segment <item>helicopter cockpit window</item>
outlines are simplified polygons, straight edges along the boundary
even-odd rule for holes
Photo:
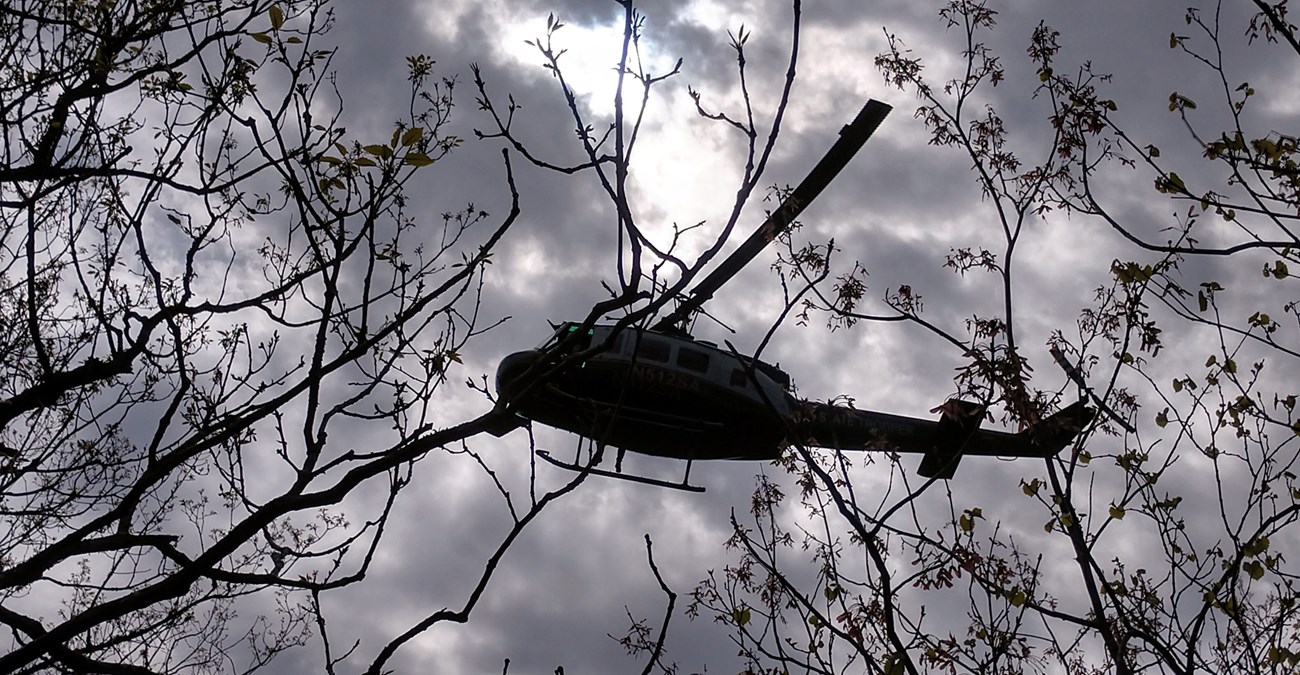
[[[668,342],[651,338],[642,338],[637,354],[641,358],[652,361],[667,362],[669,359],[671,347]]]
[[[683,348],[679,350],[677,358],[677,364],[686,369],[702,373],[708,371],[709,367],[709,357],[706,353],[690,349]]]
[[[591,346],[591,342],[594,331],[590,328],[583,331],[582,326],[578,324],[564,324],[554,338],[565,346],[562,355],[572,354],[587,349]]]

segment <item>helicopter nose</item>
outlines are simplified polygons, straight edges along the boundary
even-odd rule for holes
[[[535,349],[510,354],[503,359],[499,365],[496,375],[496,389],[499,396],[506,397],[513,393],[512,388],[514,381],[535,364],[538,358],[538,353]]]

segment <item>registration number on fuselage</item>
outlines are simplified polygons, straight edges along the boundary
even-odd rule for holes
[[[699,378],[695,376],[662,368],[638,364],[631,367],[631,378],[638,383],[656,388],[663,388],[684,391],[698,392],[700,388]]]

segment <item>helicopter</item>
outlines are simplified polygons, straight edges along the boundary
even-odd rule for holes
[[[564,461],[541,449],[536,455],[563,469],[680,490],[702,492],[705,488],[689,483],[691,466],[695,460],[775,460],[791,444],[848,450],[874,450],[923,454],[917,473],[926,478],[951,479],[963,455],[1049,458],[1064,449],[1091,420],[1095,412],[1081,399],[1019,433],[980,429],[985,406],[954,398],[935,409],[941,416],[935,421],[799,399],[793,393],[790,376],[775,365],[692,336],[683,326],[715,292],[784,230],[842,170],[889,113],[892,107],[873,99],[866,104],[819,163],[743,244],[698,284],[674,310],[649,327],[589,321],[552,324],[553,334],[537,347],[504,357],[495,374],[498,399],[510,415],[489,431],[498,437],[533,422],[575,433],[594,442],[597,449],[589,461]],[[621,472],[625,451],[686,461],[685,476],[678,482]],[[613,470],[600,467],[605,446],[619,449]]]

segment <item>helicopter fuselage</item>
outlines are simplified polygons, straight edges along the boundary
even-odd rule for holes
[[[586,328],[576,323],[564,323],[540,348],[511,354],[503,360],[497,371],[497,392],[518,418],[566,430],[605,445],[644,454],[687,460],[705,459],[774,460],[790,444],[861,451],[868,450],[923,453],[920,475],[951,478],[962,455],[1049,457],[1061,450],[1094,415],[1081,400],[1019,433],[979,429],[986,414],[982,405],[953,398],[935,410],[943,413],[936,421],[796,399],[790,392],[790,377],[775,366],[681,334],[603,324]]]

